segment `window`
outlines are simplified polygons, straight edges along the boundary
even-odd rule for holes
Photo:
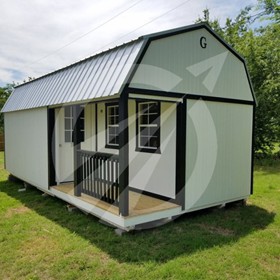
[[[73,107],[71,106],[69,106],[64,108],[64,116],[65,134],[65,142],[73,142],[73,138],[72,136],[74,127],[73,116]],[[85,124],[84,117],[84,107],[80,115],[81,127],[80,134],[82,143],[83,142],[85,137],[84,138],[85,133],[84,122]]]
[[[160,102],[137,102],[137,110],[138,114],[137,119],[137,150],[147,152],[159,152],[160,142]]]
[[[106,146],[110,148],[118,148],[119,146],[119,109],[118,104],[110,104],[106,105]]]

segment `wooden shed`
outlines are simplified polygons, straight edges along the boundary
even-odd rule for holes
[[[57,197],[123,230],[130,230],[148,223],[155,225],[173,218],[184,213],[236,201],[247,199],[253,190],[252,174],[253,168],[253,135],[255,98],[244,59],[204,23],[148,35],[91,57],[16,87],[2,110],[5,120],[5,167],[11,174],[47,193]]]

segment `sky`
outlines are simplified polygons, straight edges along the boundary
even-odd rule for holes
[[[1,14],[0,21],[0,86],[4,86],[8,83],[21,82],[29,77],[38,77],[73,63],[102,51],[108,49],[137,38],[142,35],[193,24],[198,17],[202,15],[202,11],[207,7],[210,11],[211,18],[218,18],[222,25],[227,17],[235,18],[241,9],[248,5],[256,5],[258,0],[234,0],[230,1],[214,0],[111,0],[23,0],[0,0],[0,7]]]

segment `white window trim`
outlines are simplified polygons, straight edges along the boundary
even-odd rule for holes
[[[157,115],[159,119],[160,117],[160,111],[156,113],[144,113],[144,115],[140,109],[141,104],[150,104],[154,103],[158,104],[159,107],[160,105],[161,104],[157,101],[143,101],[137,103],[138,109],[137,107],[138,114],[138,126],[137,128],[138,146],[137,148],[139,149],[155,151],[159,149],[160,147],[160,142],[158,146],[159,147],[143,146],[141,144],[141,132],[140,134],[141,129],[139,129],[145,127],[143,128],[155,127],[159,129],[160,129],[160,123],[155,124],[141,124],[141,116],[146,115],[150,116],[151,115]],[[149,135],[149,137],[152,137],[152,135]]]
[[[110,133],[109,135],[109,129],[110,127],[114,127],[119,128],[119,123],[111,125],[109,121],[110,117],[117,117],[115,116],[119,117],[119,115],[110,115],[109,112],[110,111],[109,108],[115,107],[113,108],[117,108],[120,106],[117,104],[111,104],[113,105],[108,104],[106,108],[106,121],[107,125],[106,130],[106,145],[108,146],[119,147],[119,144],[111,143],[109,142],[110,136],[109,138]]]

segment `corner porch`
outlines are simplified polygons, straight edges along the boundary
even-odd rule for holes
[[[126,199],[122,201],[119,179],[120,175],[119,156],[107,153],[93,152],[80,149],[76,151],[76,162],[77,166],[75,170],[75,178],[74,182],[68,183],[64,183],[50,187],[51,193],[56,196],[84,211],[90,213],[115,226],[127,230],[133,228],[137,225],[149,222],[156,221],[163,219],[170,219],[180,213],[182,209],[181,205],[162,199],[153,197],[153,194],[144,194],[137,190],[128,187]],[[122,203],[127,210],[127,215],[123,215],[121,208]]]
[[[156,198],[130,190],[129,191],[129,216],[123,217],[125,218],[138,216],[142,215],[151,214],[157,212],[179,208],[181,208],[180,206],[174,203],[166,201]],[[78,199],[89,204],[93,207],[97,207],[114,215],[119,216],[119,210],[118,206],[111,204],[84,193],[82,193]],[[56,191],[56,195],[58,191],[59,192],[66,194],[71,197],[74,197],[74,183],[66,183],[51,187],[51,189]]]

